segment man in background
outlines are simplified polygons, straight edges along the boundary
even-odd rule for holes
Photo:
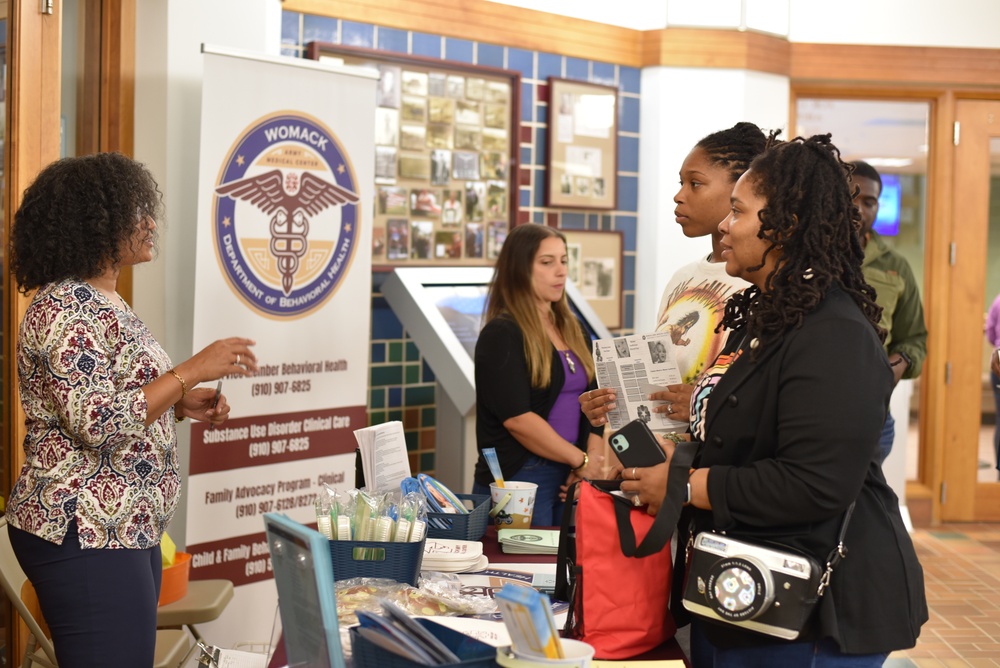
[[[904,257],[889,247],[873,229],[879,206],[878,199],[883,188],[880,174],[867,162],[855,161],[852,179],[859,191],[854,201],[859,208],[862,220],[861,240],[865,250],[862,268],[865,279],[877,292],[876,302],[883,308],[880,325],[887,330],[885,345],[896,384],[903,378],[914,378],[919,375],[926,355],[927,330],[924,321],[922,303],[918,286],[910,266]],[[887,414],[880,441],[880,461],[884,462],[891,450],[895,432],[893,415]]]

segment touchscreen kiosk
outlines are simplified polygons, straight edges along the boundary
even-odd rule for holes
[[[382,293],[418,347],[437,378],[436,477],[454,491],[470,491],[476,458],[474,352],[482,322],[488,289],[493,275],[492,267],[432,267],[428,268],[396,268],[382,284]],[[610,333],[573,284],[567,282],[566,291],[571,307],[584,324],[592,339],[611,337]]]

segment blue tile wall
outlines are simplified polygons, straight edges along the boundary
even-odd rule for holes
[[[618,140],[618,171],[636,173],[639,171],[639,140],[638,136],[628,136],[620,133]]]
[[[561,228],[576,230],[583,230],[587,228],[585,215],[581,213],[563,213],[561,223]]]
[[[504,68],[504,47],[497,45],[478,43],[477,63],[480,65],[498,68]]]
[[[374,37],[375,27],[371,25],[347,21],[341,21],[341,43],[350,46],[370,48],[374,47]]]
[[[521,110],[521,115],[520,119],[522,123],[529,123],[533,121],[534,101],[535,86],[531,83],[525,83],[522,79],[520,100]]]
[[[416,55],[434,58],[441,58],[441,46],[443,38],[439,36],[413,32],[412,35],[412,55]]]
[[[634,97],[627,97],[623,96],[620,98],[619,131],[638,134],[639,130],[639,99]]]
[[[303,57],[308,42],[321,41],[517,71],[521,76],[521,137],[529,140],[520,144],[520,172],[512,175],[512,182],[518,189],[519,209],[517,223],[539,223],[569,230],[613,230],[623,232],[623,333],[633,332],[635,291],[636,230],[638,222],[639,117],[641,70],[633,67],[434,34],[415,32],[284,10],[282,16],[281,53]],[[547,80],[550,76],[614,86],[619,89],[618,202],[616,211],[596,212],[545,208],[545,166],[549,120]],[[412,470],[433,473],[436,420],[435,375],[381,294],[381,284],[386,274],[376,273],[372,277],[371,353],[369,377],[374,381],[369,390],[369,419],[371,423],[393,420],[403,420]],[[412,366],[419,362],[419,374]]]
[[[621,91],[628,94],[639,95],[641,83],[641,70],[633,67],[622,66],[619,70],[619,78]]]
[[[618,86],[619,84],[616,77],[616,73],[618,66],[612,64],[599,62],[593,62],[592,74],[590,82],[613,86]]]
[[[303,40],[307,43],[314,41],[334,42],[338,40],[339,21],[333,18],[311,15],[303,15],[302,19],[303,27]]]
[[[466,40],[451,38],[445,38],[445,58],[446,60],[470,64],[474,62],[474,43],[470,41]]]
[[[535,53],[517,48],[508,48],[507,64],[507,68],[519,71],[523,77],[527,78],[534,79],[534,65]]]
[[[381,27],[378,30],[378,47],[380,50],[404,53],[408,53],[408,32],[400,30]]]
[[[291,45],[292,46],[298,46],[302,45],[303,39],[300,33],[300,23],[302,19],[302,15],[297,13],[283,12],[282,17],[281,42],[283,46]],[[336,19],[324,19],[332,22],[336,25]]]
[[[576,58],[567,57],[565,60],[566,67],[565,78],[574,80],[587,81],[589,74],[589,61]]]
[[[537,78],[540,80],[545,80],[550,77],[555,77],[559,78],[563,77],[562,68],[563,57],[555,54],[542,53],[538,53],[538,63]]]

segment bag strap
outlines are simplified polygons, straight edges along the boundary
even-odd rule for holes
[[[634,507],[627,504],[619,497],[614,505],[621,548],[625,556],[641,558],[657,553],[665,547],[673,534],[686,498],[686,489],[697,446],[694,442],[677,442],[670,464],[665,498],[649,531],[641,543],[637,547],[634,529],[630,520],[630,514]]]
[[[826,569],[822,576],[818,587],[817,594],[821,597],[828,586],[829,586],[833,570],[847,554],[847,548],[845,544],[845,538],[848,526],[854,510],[856,502],[852,502],[846,511],[839,533],[836,546],[829,554],[826,561]]]
[[[575,567],[576,559],[575,538],[571,539],[569,535],[569,529],[574,509],[574,500],[580,480],[570,485],[567,491],[566,501],[564,505],[558,543],[556,567],[556,584],[553,594],[559,600],[572,602],[572,596],[571,585],[574,579],[569,571]]]

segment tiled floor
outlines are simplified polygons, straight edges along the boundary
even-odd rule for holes
[[[983,667],[1000,666],[1000,532],[1000,524],[956,524],[930,529],[917,529],[912,536],[924,570],[926,590],[930,611],[930,619],[924,626],[915,648],[893,653],[885,664],[886,668],[918,668],[966,666]]]

